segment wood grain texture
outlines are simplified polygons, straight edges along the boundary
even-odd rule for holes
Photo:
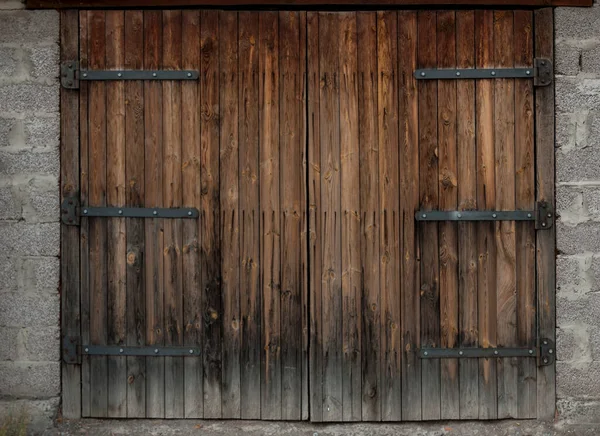
[[[79,227],[73,226],[61,225],[61,330],[63,338],[68,337],[81,339],[80,324],[80,251],[79,246],[80,234]],[[79,195],[80,185],[79,171],[80,167],[80,155],[79,140],[80,122],[87,123],[86,119],[80,119],[79,95],[77,91],[61,88],[60,93],[61,115],[61,140],[60,144],[61,162],[61,202],[67,197],[75,197]],[[71,419],[80,418],[82,413],[81,365],[68,364],[62,363],[62,391],[63,395],[62,412],[65,417]],[[61,12],[60,42],[61,46],[60,58],[62,62],[79,58],[79,15],[77,11],[70,10]]]
[[[380,387],[381,375],[380,354],[381,350],[380,325],[380,263],[372,261],[379,256],[380,249],[379,194],[379,162],[377,106],[378,88],[377,53],[373,48],[377,43],[376,12],[358,12],[357,17],[358,117],[358,134],[360,163],[359,167],[360,189],[360,212],[361,238],[360,242],[361,258],[361,320],[362,420],[367,421],[377,421],[381,419]]]
[[[398,61],[399,93],[400,212],[402,231],[401,262],[401,280],[402,284],[401,305],[402,339],[402,420],[421,420],[421,361],[417,353],[420,342],[420,299],[419,295],[420,285],[419,249],[414,216],[414,211],[419,209],[419,119],[417,85],[413,72],[417,66],[417,30],[417,13],[413,11],[403,11],[398,13]]]

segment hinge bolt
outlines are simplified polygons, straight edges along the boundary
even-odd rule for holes
[[[459,213],[458,215],[457,213],[457,217],[460,218],[463,216]]]
[[[427,356],[428,354],[428,353],[426,350],[423,354],[425,355],[423,356]]]
[[[189,352],[189,354],[193,354],[194,350],[193,352],[193,349],[190,349]]]
[[[124,352],[123,348],[120,348],[119,352],[122,353]]]
[[[87,73],[83,73],[83,77],[87,77],[89,75]]]
[[[547,345],[548,343],[545,339],[543,342],[544,345]]]
[[[528,75],[532,74],[531,73],[530,70],[527,70],[526,73]]]
[[[543,361],[543,362],[547,364],[548,362],[548,358],[544,358]]]
[[[550,354],[554,353],[553,352],[553,349],[549,349],[548,352]]]
[[[497,214],[493,213],[495,214],[492,214],[493,219],[494,218],[497,218]]]
[[[89,352],[89,348],[86,347],[84,351],[87,353]]]
[[[463,351],[459,351],[459,355],[461,356],[465,353]]]
[[[188,211],[188,216],[192,216],[192,211]]]
[[[542,223],[542,227],[546,227],[546,223]]]
[[[118,77],[122,77],[122,73],[118,73],[117,75]]]
[[[549,212],[547,215],[548,218],[551,218],[552,216],[551,212],[550,214]]]
[[[83,212],[84,214],[88,214],[88,210],[86,209],[84,209]]]
[[[461,74],[458,70],[456,73],[456,76],[460,76]]]
[[[158,354],[159,350],[157,349],[155,349],[154,352],[156,354]]]
[[[157,215],[158,213],[155,209],[153,212],[153,215]]]
[[[426,75],[426,73],[425,72],[421,72],[420,76],[421,75],[423,77],[427,76]]]
[[[152,75],[153,77],[157,77],[157,73],[153,73]]]
[[[425,214],[423,214],[422,217],[425,218],[428,216]]]
[[[495,76],[496,74],[495,70],[494,72],[493,70],[491,73],[492,76]]]
[[[192,74],[191,73],[187,73],[187,77],[192,77]]]
[[[122,215],[123,213],[123,211],[122,210],[118,210],[119,215]]]
[[[499,353],[496,349],[494,352],[494,355],[498,355]]]
[[[529,213],[527,214],[528,218],[531,218],[533,216]]]
[[[533,350],[530,349],[529,352],[530,355],[533,354]]]

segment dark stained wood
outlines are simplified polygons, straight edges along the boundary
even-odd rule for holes
[[[162,87],[159,82],[144,82],[144,159],[145,203],[146,207],[163,207],[163,144]],[[146,342],[150,345],[163,345],[165,327],[163,309],[164,292],[163,281],[164,238],[163,233],[163,220],[144,220],[145,230],[145,252],[144,261],[146,304]],[[146,357],[146,418],[164,418],[165,412],[164,357]],[[144,67],[148,69],[160,68],[162,64],[162,13],[158,11],[144,11]]]
[[[438,143],[439,165],[439,210],[456,210],[458,193],[457,154],[457,95],[457,81],[438,81]],[[439,222],[440,290],[440,328],[441,338],[440,347],[445,348],[455,348],[458,343],[458,305],[459,301],[458,290],[458,268],[457,223]],[[441,419],[459,419],[459,379],[457,359],[442,359],[440,363],[441,379]],[[437,14],[437,48],[438,68],[456,68],[456,11],[444,11]]]
[[[240,219],[240,297],[241,319],[241,377],[240,381],[241,415],[242,419],[260,419],[261,415],[260,327],[261,323],[261,301],[259,268],[261,263],[259,247],[260,240],[259,235],[259,125],[258,96],[259,70],[258,58],[259,40],[259,12],[239,12],[239,19],[239,144],[239,157],[240,161],[239,184],[240,195],[239,199]]]
[[[476,83],[476,144],[477,166],[477,210],[495,210],[496,202],[494,131],[494,82],[482,80]],[[494,235],[494,223],[477,223],[478,253],[479,259],[477,284],[478,296],[479,347],[496,347],[496,247]],[[479,363],[479,419],[495,419],[497,415],[497,406],[496,359],[480,358]],[[476,68],[488,68],[494,66],[494,56],[493,52],[494,42],[493,11],[475,11],[475,32]]]
[[[127,324],[126,313],[126,235],[125,218],[107,218],[107,307],[108,345],[125,345]],[[106,151],[106,164],[107,206],[122,206],[125,202],[125,103],[124,82],[115,81],[106,83],[107,138]],[[108,368],[108,417],[127,417],[127,358],[118,356],[109,356],[107,360]],[[106,68],[124,68],[125,55],[124,36],[124,11],[107,11],[106,16]]]
[[[90,315],[90,343],[96,345],[107,345],[107,339],[107,220],[95,218],[89,221],[89,247]],[[105,83],[91,82],[89,93],[89,144],[90,162],[94,162],[89,168],[89,204],[95,206],[106,206],[106,153],[107,141],[106,102]],[[91,417],[107,417],[108,397],[108,376],[107,359],[104,355],[90,358],[90,375]],[[105,11],[93,11],[89,13],[89,64],[90,68],[101,69],[106,68],[105,55]]]
[[[361,311],[360,298],[362,279],[360,260],[361,247],[360,240],[360,193],[359,147],[358,94],[357,65],[357,17],[355,12],[340,14],[339,40],[340,44],[339,49],[340,139],[341,204],[341,243],[342,275],[341,279],[342,297],[342,318],[343,332],[342,343],[343,355],[342,380],[343,384],[342,399],[342,417],[344,421],[358,421],[362,419],[361,335]]]
[[[216,6],[220,7],[233,6],[275,6],[288,7],[292,6],[307,7],[315,7],[353,5],[364,5],[393,7],[394,6],[502,6],[508,7],[512,6],[521,7],[535,6],[539,7],[552,6],[577,6],[588,7],[593,5],[593,0],[179,0],[175,1],[169,0],[129,0],[126,7],[166,7],[189,6]],[[40,8],[107,8],[114,7],[123,8],[123,2],[119,0],[26,0],[27,9]]]
[[[221,408],[221,317],[221,247],[219,231],[220,227],[219,174],[219,137],[220,120],[219,97],[219,25],[219,16],[217,11],[201,11],[201,67],[200,71],[201,115],[201,141],[200,172],[201,200],[200,217],[201,249],[200,253],[201,287],[203,291],[203,316],[204,320],[203,337],[204,418],[218,418],[222,417]]]
[[[281,336],[280,325],[281,319],[280,296],[281,292],[280,209],[280,175],[279,132],[280,128],[279,109],[280,92],[279,87],[279,23],[277,11],[260,14],[259,23],[259,118],[260,122],[259,165],[261,239],[260,244],[260,273],[262,300],[261,395],[261,419],[281,419]]]
[[[534,117],[533,85],[532,81],[515,80],[515,182],[516,196],[515,203],[516,209],[534,210],[535,205],[535,184]],[[531,223],[516,222],[516,277],[517,299],[517,345],[525,347],[536,347],[536,337],[535,318],[536,314],[535,301],[535,229]],[[536,359],[518,359],[517,418],[535,418],[537,413]],[[515,67],[525,67],[533,64],[533,13],[529,11],[514,11],[514,57]]]
[[[200,156],[201,152],[200,137],[200,113],[201,103],[198,81],[185,81],[181,83],[182,98],[182,152],[181,156],[182,178],[182,197],[184,206],[200,208]],[[199,256],[200,246],[199,236],[203,222],[195,220],[183,220],[183,296],[184,300],[183,315],[184,330],[183,335],[184,346],[199,347],[202,343],[203,326],[202,307],[203,307]],[[185,357],[184,362],[184,418],[203,418],[203,392],[202,361],[201,357]],[[182,69],[200,69],[200,11],[187,10],[182,12]]]
[[[555,170],[554,139],[554,83],[549,86],[535,89],[535,145],[537,201],[545,201],[554,207],[555,190],[554,179]],[[536,277],[537,299],[537,337],[555,340],[556,306],[555,248],[556,238],[554,226],[549,229],[536,231]],[[537,419],[552,420],[555,416],[556,398],[556,365],[537,367]],[[550,7],[534,12],[534,31],[535,35],[534,56],[554,59],[553,11]]]
[[[61,324],[62,337],[80,338],[80,258],[79,243],[80,233],[78,227],[61,225],[61,305],[62,309]],[[60,145],[61,161],[61,203],[65,197],[79,196],[80,181],[79,183],[80,153],[79,144],[80,114],[79,95],[77,91],[61,88],[60,100],[61,108],[61,141]],[[81,366],[62,363],[62,415],[69,419],[76,419],[81,417],[82,394],[81,387]],[[60,38],[61,47],[60,60],[65,61],[79,58],[79,14],[76,10],[61,11],[61,18]],[[87,123],[85,117],[82,122]]]
[[[144,165],[144,83],[129,81],[125,83],[125,148],[126,154],[125,197],[126,205],[134,207],[143,207],[145,202]],[[127,219],[126,224],[126,262],[127,346],[144,346],[146,337],[144,266],[144,219]],[[145,357],[127,357],[127,417],[145,418],[146,388]],[[124,19],[125,55],[125,69],[142,69],[144,57],[143,34],[143,11],[126,11]]]
[[[420,210],[437,210],[439,206],[439,178],[437,114],[438,100],[436,81],[422,81],[419,85],[419,159],[420,167],[419,176]],[[438,223],[423,222],[419,224],[421,255],[421,284],[420,291],[421,347],[440,347],[440,313]],[[422,419],[440,419],[440,359],[426,359],[421,362],[422,374]],[[436,66],[436,33],[432,30],[436,28],[436,13],[429,11],[418,11],[418,68],[430,68]]]
[[[301,193],[302,180],[304,176],[302,164],[302,148],[306,145],[300,143],[301,135],[301,117],[302,107],[300,97],[301,88],[300,63],[306,60],[300,58],[300,45],[306,42],[300,40],[300,12],[279,12],[279,32],[280,44],[279,48],[280,118],[279,135],[280,157],[281,257],[281,330],[281,418],[288,420],[299,420],[301,416],[302,387],[302,361],[301,276],[301,258],[304,245],[301,241]]]
[[[221,288],[223,305],[222,368],[222,418],[239,418],[241,413],[240,408],[240,327],[239,262],[239,193],[238,102],[238,44],[237,11],[222,11],[219,16],[220,48],[220,118],[221,126],[220,149],[220,195],[222,248],[221,263],[222,279]]]
[[[400,243],[401,239],[399,215],[399,180],[398,167],[399,163],[398,140],[397,36],[397,16],[395,12],[377,12],[377,23],[378,97],[378,139],[380,179],[379,188],[380,220],[380,251],[381,327],[381,384],[380,388],[381,402],[381,420],[394,421],[401,419],[401,342],[400,295],[402,291],[400,280]]]
[[[320,84],[319,51],[319,14],[315,12],[307,12],[307,61],[308,91],[307,100],[308,122],[308,192],[309,256],[310,318],[309,322],[310,338],[310,383],[309,387],[310,397],[310,420],[318,422],[323,420],[323,357],[321,343],[323,325],[322,320],[322,257],[321,244],[322,240],[321,193],[321,177],[320,106]]]
[[[412,74],[417,66],[417,13],[413,11],[403,11],[398,13],[398,60],[399,94],[400,212],[402,232],[401,252],[401,280],[402,284],[401,305],[402,339],[402,420],[421,420],[421,361],[417,353],[420,341],[419,333],[420,311],[419,287],[420,282],[417,237],[414,216],[414,211],[419,209],[419,124],[417,82]]]
[[[514,124],[515,108],[514,104],[515,94],[515,79],[510,79],[494,80],[495,93],[494,116],[495,120],[496,210],[515,210],[515,159]],[[497,305],[497,345],[505,347],[516,346],[516,295],[515,222],[505,221],[495,224],[497,255],[496,261]],[[498,418],[517,417],[517,358],[503,358],[498,360]],[[494,11],[494,47],[495,67],[514,67],[513,24],[514,15],[512,11]]]
[[[79,118],[80,122],[79,135],[79,149],[80,167],[77,175],[80,181],[80,205],[88,204],[89,196],[89,84],[80,82],[79,99]],[[81,334],[82,343],[90,343],[90,302],[89,247],[89,219],[82,218],[80,224],[80,237],[79,241],[80,253],[80,282]],[[91,376],[90,372],[91,368],[90,358],[82,355],[81,378],[81,417],[91,417]],[[80,11],[79,16],[79,51],[80,67],[86,68],[88,64],[88,49],[89,23],[87,11]]]
[[[380,393],[381,374],[380,357],[380,263],[372,260],[379,256],[380,225],[379,220],[379,150],[376,145],[378,136],[377,107],[378,86],[377,53],[373,48],[377,43],[376,12],[358,12],[357,17],[357,41],[358,97],[358,139],[360,163],[359,167],[360,189],[360,232],[361,301],[361,318],[362,421],[377,421],[381,419]]]
[[[475,132],[475,92],[476,82],[471,80],[457,82],[457,111],[458,206],[458,210],[477,210],[477,170]],[[477,223],[459,223],[458,229],[459,305],[459,347],[478,347],[477,276]],[[479,414],[478,369],[478,359],[459,359],[459,370],[460,389],[459,398],[460,419],[477,419]],[[456,41],[457,67],[462,68],[474,68],[475,64],[475,15],[474,11],[456,11]]]

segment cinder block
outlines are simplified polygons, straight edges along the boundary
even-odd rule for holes
[[[600,223],[596,222],[586,222],[573,226],[567,225],[558,220],[557,225],[557,248],[561,254],[574,254],[588,252],[594,252],[598,250],[600,246]]]
[[[0,361],[18,360],[19,334],[22,329],[17,327],[0,327]]]
[[[594,258],[592,254],[586,254],[584,255],[561,255],[557,257],[556,267],[557,269],[557,285],[560,295],[573,299],[584,296],[588,293],[600,290],[600,284],[595,277],[593,269],[594,263]]]
[[[555,79],[556,107],[557,112],[565,112],[572,113],[582,109],[591,110],[597,110],[600,106],[600,79],[584,79],[577,77],[559,77]]]
[[[2,293],[2,297],[0,300],[0,326],[9,327],[57,327],[59,322],[59,311],[60,307],[59,296],[55,294],[40,295],[26,294],[20,291]]]
[[[59,108],[59,89],[58,85],[48,85],[36,83],[22,83],[0,86],[0,112],[58,112]]]
[[[41,400],[8,400],[0,401],[0,422],[2,422],[10,416],[14,417],[25,416],[29,419],[29,424],[27,428],[27,434],[35,435],[48,434],[45,431],[54,427],[54,423],[58,413],[58,409],[60,401],[58,397]],[[54,431],[49,432],[54,434]]]
[[[24,141],[26,146],[38,148],[49,148],[58,149],[60,137],[60,118],[58,112],[47,117],[31,117],[24,120],[23,123]]]
[[[14,194],[12,186],[0,186],[0,220],[18,220],[22,216],[21,211],[21,203]]]
[[[57,78],[59,75],[59,46],[54,44],[47,46],[38,46],[31,49],[29,53],[32,65],[31,76],[35,78]]]
[[[0,362],[0,392],[7,396],[30,398],[45,398],[58,396],[60,392],[60,362]]]
[[[18,66],[18,62],[21,56],[21,50],[16,48],[10,47],[0,47],[0,76],[5,76],[9,77],[15,74],[17,70]]]
[[[576,148],[566,152],[561,149],[557,150],[556,155],[556,162],[557,182],[597,181],[599,177],[600,159],[600,146],[594,147]]]
[[[579,400],[571,398],[560,398],[557,402],[558,419],[565,422],[579,425],[592,424],[600,424],[600,401],[588,400]]]
[[[0,257],[0,290],[16,290],[18,281],[17,266],[17,259],[13,257],[7,257],[5,254]]]
[[[4,255],[41,256],[58,256],[59,252],[60,228],[60,223],[54,223],[27,224],[22,222],[0,222],[0,233],[3,239],[3,244],[0,244],[0,256]]]
[[[50,327],[46,328],[31,328],[23,329],[21,333],[20,353],[19,354],[20,360],[29,361],[58,361],[60,358],[60,331],[59,327]]]
[[[59,13],[55,10],[19,10],[17,11],[4,11],[0,12],[0,39],[0,43],[32,43],[37,44],[45,42],[53,42],[57,43],[59,39]]]
[[[11,150],[6,150],[0,149],[0,175],[19,175],[23,174],[34,175],[50,175],[58,177],[60,170],[60,164],[59,151],[55,149],[53,150],[44,150],[24,149],[15,151]]]
[[[575,39],[582,40],[595,39],[599,38],[598,31],[600,28],[600,7],[596,6],[591,8],[577,8],[561,7],[555,9],[555,34],[560,37],[566,39]]]
[[[591,350],[592,349],[591,336],[591,332],[592,328],[582,323],[576,323],[559,326],[556,333],[556,355],[558,360],[574,364],[585,364],[593,361]]]
[[[565,295],[561,288],[557,292],[557,326],[577,324],[578,323],[588,325],[593,330],[598,330],[600,327],[600,294],[596,293],[589,293],[579,296]]]
[[[555,73],[561,75],[568,75],[573,76],[578,74],[580,70],[580,49],[565,42],[557,42],[555,46]]]
[[[53,292],[58,289],[60,276],[60,260],[56,257],[34,257],[21,259],[17,262],[18,278],[18,288],[27,292],[38,291],[49,291]]]
[[[587,50],[583,50],[581,56],[581,62],[582,72],[587,73],[600,74],[600,45],[593,48]]]
[[[557,395],[560,397],[568,397],[592,400],[600,400],[600,362],[592,362],[585,364],[571,364],[567,362],[558,361],[556,364],[557,380]]]
[[[60,218],[59,207],[60,200],[58,184],[58,179],[49,181],[47,177],[42,180],[32,179],[28,185],[21,185],[22,213],[22,217],[28,222],[58,222]]]
[[[16,142],[15,139],[19,137],[24,138],[24,132],[22,124],[20,120],[9,118],[0,118],[0,148],[5,147],[12,145]]]

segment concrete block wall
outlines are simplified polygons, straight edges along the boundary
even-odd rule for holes
[[[0,425],[8,414],[28,414],[33,428],[42,428],[51,423],[58,410],[60,390],[59,269],[60,230],[59,225],[59,137],[60,133],[58,69],[59,59],[59,14],[55,11],[25,11],[20,0],[0,0]]]
[[[555,12],[556,122],[556,147],[557,211],[560,216],[557,225],[557,390],[559,418],[568,421],[582,423],[600,423],[600,5],[597,1],[593,8],[557,8]]]

